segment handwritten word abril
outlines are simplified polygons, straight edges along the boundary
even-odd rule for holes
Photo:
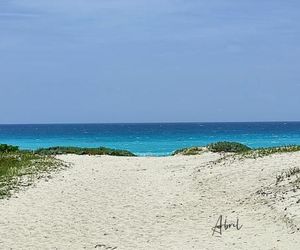
[[[241,229],[243,225],[240,225],[240,223],[238,217],[234,223],[230,223],[227,221],[227,217],[223,218],[223,217],[221,214],[218,219],[216,224],[215,225],[212,229],[213,233],[212,234],[214,237],[215,233],[222,235],[223,231],[225,231],[231,229],[239,230]]]

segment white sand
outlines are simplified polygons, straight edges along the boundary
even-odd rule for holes
[[[300,190],[292,191],[287,181],[284,191],[275,186],[276,174],[283,170],[300,165],[300,153],[277,155],[258,159],[236,160],[227,160],[215,163],[211,162],[221,157],[216,154],[206,153],[200,156],[155,158],[139,158],[76,156],[72,155],[58,157],[63,160],[75,164],[70,168],[54,175],[49,181],[40,180],[37,185],[17,194],[17,197],[0,201],[0,249],[140,249],[283,249],[300,249],[300,232],[296,230],[300,225],[300,203],[295,202],[300,199]],[[230,223],[238,219],[243,226],[239,231],[234,228],[224,231],[222,235],[212,235],[212,229],[220,215],[227,216]],[[266,191],[269,195],[254,194],[261,189]]]

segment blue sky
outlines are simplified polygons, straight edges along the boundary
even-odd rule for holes
[[[300,120],[300,14],[300,2],[289,0],[201,0],[36,0],[0,0],[0,123],[111,122],[235,121]]]

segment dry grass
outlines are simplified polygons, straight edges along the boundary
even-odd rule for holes
[[[51,171],[59,169],[65,166],[62,162],[52,157],[47,156],[43,156],[28,152],[17,151],[17,152],[4,153],[0,153],[0,199],[11,196],[14,192],[23,187],[31,185],[35,180],[44,176],[49,176]]]

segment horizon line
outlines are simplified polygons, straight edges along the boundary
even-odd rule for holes
[[[122,125],[126,124],[130,125],[149,124],[201,124],[222,123],[299,123],[300,121],[295,120],[287,121],[285,120],[281,121],[275,120],[273,121],[206,121],[202,122],[198,121],[168,122],[85,122],[87,123],[81,122],[61,122],[41,123],[0,123],[0,126],[19,125]]]

